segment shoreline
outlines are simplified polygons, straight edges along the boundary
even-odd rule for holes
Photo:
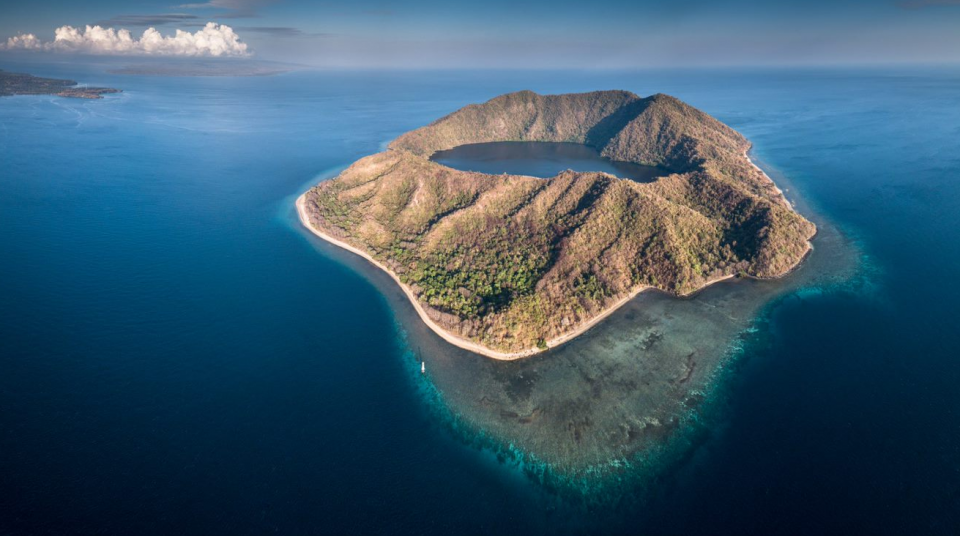
[[[749,163],[765,177],[775,188],[783,201],[790,209],[799,214],[800,213],[793,202],[789,199],[779,185],[758,165],[753,160],[749,154],[753,147],[752,143],[748,148],[744,150],[743,155]],[[806,248],[800,258],[795,265],[781,275],[771,279],[777,279],[785,277],[798,269],[813,250],[812,240],[818,234],[819,229],[814,222],[814,234],[806,240]]]
[[[408,285],[402,282],[395,273],[367,253],[347,243],[337,239],[319,230],[310,222],[305,206],[306,191],[298,197],[295,204],[300,224],[317,237],[331,244],[351,252],[363,258],[384,272],[398,285],[421,319],[431,330],[447,342],[462,349],[490,358],[503,361],[510,361],[530,357],[553,349],[581,335],[612,314],[641,293],[654,288],[650,286],[640,286],[586,322],[582,323],[573,330],[564,333],[546,342],[547,348],[543,349],[535,347],[516,352],[503,352],[492,349],[454,334],[437,324],[425,311]],[[697,289],[676,296],[682,298],[690,297],[719,282],[734,278],[734,273],[709,280]],[[786,275],[797,268],[812,248],[808,240],[808,250],[797,264]]]
[[[398,285],[414,308],[422,321],[435,333],[449,343],[466,350],[494,359],[508,361],[530,356],[543,351],[536,348],[510,353],[496,351],[453,334],[440,326],[429,317],[409,287],[399,279],[395,273],[367,253],[347,243],[332,237],[316,228],[310,221],[305,208],[306,192],[298,197],[295,204],[301,225],[316,236],[331,244],[351,252],[363,258],[384,272]]]
[[[761,167],[756,164],[750,156],[749,153],[753,148],[752,144],[743,151],[743,156],[751,166],[762,174],[774,187],[786,205],[795,211],[793,204],[786,196],[784,192],[780,187]]]

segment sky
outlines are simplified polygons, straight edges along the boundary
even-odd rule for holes
[[[101,0],[7,0],[0,5],[0,44],[7,49],[26,49],[35,54],[76,54],[229,57],[289,62],[322,67],[349,68],[617,68],[753,65],[815,65],[960,62],[960,0],[707,0],[633,1],[491,0],[470,3],[447,0],[384,1],[236,0],[141,1]]]

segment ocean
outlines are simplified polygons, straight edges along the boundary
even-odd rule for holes
[[[960,530],[960,291],[953,278],[960,261],[960,67],[606,71],[303,71],[268,77],[185,78],[111,75],[97,62],[32,63],[21,58],[0,62],[0,68],[124,89],[124,93],[93,102],[32,95],[0,98],[0,526],[0,534],[559,534],[957,534]],[[297,195],[397,136],[466,105],[522,88],[548,94],[610,89],[672,94],[739,130],[754,143],[753,158],[822,226],[809,264],[786,286],[716,286],[694,301],[649,296],[566,350],[530,363],[499,365],[458,356],[431,342],[380,275],[300,229],[292,204]],[[573,391],[598,378],[576,356],[604,363],[606,349],[636,343],[644,313],[662,319],[718,300],[744,316],[710,345],[725,356],[690,405],[688,418],[663,429],[671,451],[639,469],[609,470],[594,481],[583,471],[559,484],[532,459],[559,467],[571,459],[592,471],[612,457],[594,430],[612,423],[584,423],[589,444],[564,443],[559,432],[486,419],[472,389],[505,388],[512,399],[581,400]],[[657,400],[636,398],[615,406],[615,390],[580,412],[622,420]],[[843,255],[857,266],[824,282],[816,277]],[[752,293],[762,305],[738,308],[735,296]],[[607,381],[614,384],[621,369],[609,368]],[[420,375],[417,359],[427,360],[428,374]],[[625,352],[616,366],[633,366]]]

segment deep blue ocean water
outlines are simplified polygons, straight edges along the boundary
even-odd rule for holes
[[[638,534],[957,534],[960,529],[960,294],[955,278],[960,261],[960,68],[598,72],[302,72],[262,78],[156,78],[107,75],[99,65],[7,62],[0,68],[123,88],[124,94],[98,101],[22,96],[0,101],[0,534],[208,534],[313,533],[521,534],[583,532]],[[296,194],[400,134],[463,106],[520,88],[549,93],[611,89],[673,94],[738,129],[754,142],[759,160],[786,176],[808,204],[855,239],[873,268],[869,293],[795,293],[768,309],[719,396],[708,438],[658,482],[651,499],[598,512],[567,506],[489,454],[460,444],[432,415],[402,359],[404,342],[386,301],[363,276],[331,257],[298,228],[291,207]]]

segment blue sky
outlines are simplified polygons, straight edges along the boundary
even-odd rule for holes
[[[130,30],[136,36],[150,25],[169,35],[177,29],[194,32],[210,21],[230,25],[256,58],[337,67],[515,67],[529,68],[736,65],[802,65],[960,61],[960,0],[767,0],[580,1],[572,2],[561,0],[460,2],[431,0],[405,1],[210,0],[186,4],[159,1],[137,2],[111,0],[39,0],[2,3],[0,10],[0,38],[31,32],[43,41],[52,40],[54,29],[63,25],[82,26],[95,23]]]

